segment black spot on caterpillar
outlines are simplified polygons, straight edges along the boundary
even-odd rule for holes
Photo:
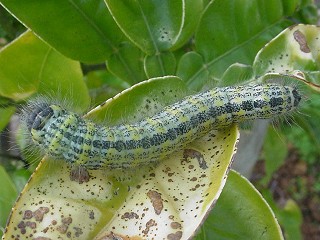
[[[184,148],[189,143],[203,136],[211,130],[226,127],[246,120],[271,118],[288,113],[296,108],[302,97],[295,87],[285,86],[278,84],[271,83],[269,84],[253,84],[220,88],[214,88],[205,92],[185,97],[184,99],[166,107],[158,113],[133,124],[123,124],[109,127],[96,124],[90,120],[86,120],[74,113],[66,110],[61,106],[45,102],[36,104],[32,102],[23,112],[23,117],[32,140],[44,153],[56,159],[64,159],[69,163],[85,167],[89,169],[98,169],[102,167],[117,168],[129,168],[161,160],[173,152]]]

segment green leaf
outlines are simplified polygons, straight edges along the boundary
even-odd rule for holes
[[[1,104],[0,107],[0,117],[1,115],[0,122],[0,131],[2,131],[7,125],[8,124],[11,117],[14,113],[16,109],[15,107],[11,107],[1,108]]]
[[[160,1],[154,0],[125,1],[121,0],[105,0],[109,10],[117,23],[130,40],[138,46],[144,52],[149,55],[155,55],[160,52],[179,47],[189,39],[198,21],[202,8],[202,1],[182,0],[171,1],[165,0]]]
[[[22,169],[17,169],[12,172],[9,172],[11,178],[15,185],[16,189],[17,192],[21,192],[23,189],[25,185],[30,177],[31,173],[30,171],[24,168],[20,168]],[[10,208],[12,205],[13,204],[10,204]]]
[[[26,30],[24,26],[15,19],[11,15],[6,9],[1,6],[0,7],[0,36],[2,39],[2,41],[0,43],[0,47],[3,47],[7,42],[8,41],[12,41],[14,39],[19,35]],[[8,40],[6,41],[3,40]]]
[[[69,59],[57,52],[51,47],[35,36],[32,32],[28,31],[12,42],[0,51],[0,63],[1,67],[0,72],[1,83],[0,88],[0,95],[18,101],[24,100],[35,93],[52,96],[56,92],[56,97],[62,101],[67,98],[70,99],[70,104],[82,111],[88,107],[90,101],[87,89],[82,78],[82,74],[79,62]]]
[[[91,99],[91,106],[95,106],[104,102],[105,100],[110,98],[114,96],[118,93],[127,88],[131,86],[126,82],[121,80],[105,70],[99,70],[97,71],[92,71],[87,74],[84,79],[89,91]]]
[[[129,84],[132,85],[141,81],[147,79],[146,75],[144,71],[144,53],[139,49],[128,42],[122,44],[119,48],[117,52],[115,52],[108,58],[107,63],[108,70],[116,76],[125,81]]]
[[[18,193],[14,184],[7,173],[6,172],[4,168],[0,165],[0,180],[2,187],[1,186],[0,203],[0,229],[4,228],[6,224],[7,217],[10,213],[11,207],[16,199]]]
[[[17,18],[24,24],[31,29],[46,42],[65,55],[71,58],[85,62],[103,62],[113,52],[117,45],[124,37],[109,13],[103,0],[89,1],[66,1],[62,0],[46,1],[0,0],[1,4],[5,7]]]
[[[248,80],[253,79],[253,71],[252,67],[253,66],[236,63],[234,64],[232,64],[223,74],[221,80],[219,84],[219,87],[227,86],[238,85],[243,82]]]
[[[283,208],[278,207],[274,200],[273,199],[272,193],[268,190],[264,190],[262,194],[263,194],[264,198],[267,200],[274,212],[284,233],[285,239],[299,240],[302,239],[301,227],[303,222],[303,218],[301,210],[295,201],[291,199],[288,199],[285,204]]]
[[[148,56],[145,57],[144,62],[145,71],[149,79],[150,78],[159,77],[163,76],[172,75],[175,73],[176,67],[176,60],[174,54],[171,52],[163,52],[156,55]]]
[[[281,214],[279,218],[279,222],[281,221],[285,229],[285,233],[286,239],[303,239],[302,234],[300,228],[303,222],[303,217],[300,209],[297,203],[292,200],[289,199],[286,203],[283,210],[282,209]]]
[[[292,11],[297,8],[298,1],[284,0],[246,0],[242,1],[232,0],[228,1],[222,0],[217,0],[211,2],[204,13],[198,27],[195,38],[196,51],[202,55],[206,64],[206,69],[202,68],[197,71],[201,72],[209,69],[211,78],[220,78],[223,72],[232,64],[238,62],[244,64],[252,64],[255,56],[259,49],[283,29],[284,27],[289,26],[290,22],[286,20],[286,16],[292,14]],[[197,73],[187,81],[198,81],[201,74]]]
[[[179,151],[164,159],[157,165],[147,165],[132,169],[112,170],[108,169],[90,170],[82,172],[74,171],[76,177],[70,174],[71,170],[69,165],[64,161],[44,159],[24,189],[21,196],[16,204],[7,228],[6,236],[27,236],[32,233],[33,237],[48,237],[53,239],[69,237],[73,239],[114,238],[126,236],[131,238],[136,237],[149,239],[156,238],[177,238],[186,239],[192,236],[221,192],[226,180],[226,175],[230,166],[238,136],[238,129],[234,126],[220,131],[215,131],[192,143],[186,149]],[[99,114],[95,116],[92,114],[102,111],[102,116],[110,116],[110,124],[130,120],[135,121],[145,113],[159,111],[160,106],[180,98],[179,93],[183,85],[182,81],[174,77],[164,77],[140,83],[118,95],[90,113],[86,117],[98,119]],[[30,222],[36,222],[36,213],[41,213],[43,217],[36,225],[35,229],[24,228],[26,233],[21,234],[21,222],[27,213],[31,213]],[[80,183],[80,178],[85,179],[88,177],[85,183]],[[131,106],[135,113],[130,112]],[[208,166],[203,166],[203,160]],[[111,113],[118,113],[116,117]],[[130,106],[125,110],[124,106]],[[45,233],[42,229],[48,229]]]
[[[304,2],[305,2],[305,7],[302,3],[301,5],[301,9],[295,15],[298,19],[302,19],[300,21],[307,24],[312,24],[316,25],[319,19],[318,10],[318,8],[315,2],[316,1],[310,0],[306,1],[301,1]]]
[[[4,48],[1,49],[0,54],[0,65],[2,66],[0,70],[0,76],[2,83],[0,86],[0,95],[18,101],[27,98],[37,91],[38,85],[42,77],[41,75],[42,65],[46,63],[46,57],[52,49],[30,32],[27,32],[9,44]],[[29,67],[31,63],[33,67]]]
[[[184,13],[183,21],[183,25],[180,30],[180,34],[176,39],[176,41],[171,49],[172,50],[174,50],[180,47],[190,40],[200,20],[199,16],[200,16],[204,8],[204,0],[196,0],[198,1],[190,0],[183,0],[182,5],[183,3],[183,15]]]
[[[283,239],[280,227],[272,211],[267,203],[260,194],[249,181],[232,170],[228,176],[227,182],[216,205],[209,215],[202,228],[200,233],[196,239],[235,239],[239,240],[244,239],[263,239],[270,240]]]
[[[184,83],[178,77],[170,76],[165,76],[167,77],[155,78],[139,83],[115,96],[116,101],[109,99],[101,105],[87,113],[86,117],[92,118],[97,122],[107,122],[109,126],[125,123],[133,123],[139,121],[143,118],[159,112],[163,108],[181,99],[187,95],[188,91]],[[127,106],[129,102],[131,106]],[[134,89],[132,94],[132,88]]]
[[[198,91],[203,87],[208,80],[209,78],[209,73],[206,69],[206,67],[203,59],[201,55],[195,52],[191,51],[192,52],[188,52],[182,56],[179,62],[177,70],[177,76],[178,76],[187,83],[188,87],[193,90]],[[191,81],[189,80],[193,78],[194,78],[198,79],[195,81]]]

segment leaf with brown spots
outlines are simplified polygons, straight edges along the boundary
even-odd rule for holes
[[[41,163],[25,188],[16,204],[8,225],[6,234],[13,236],[26,236],[32,233],[34,237],[85,239],[175,239],[185,239],[192,236],[217,199],[226,180],[226,175],[229,169],[239,135],[236,126],[230,128],[213,132],[191,144],[186,150],[178,151],[156,165],[143,166],[136,169],[112,170],[105,169],[80,171],[74,170],[63,161],[44,159]],[[165,97],[168,105],[168,99],[177,100],[177,92],[181,91],[183,84],[177,77],[166,77],[147,81],[135,88],[131,89],[104,105],[102,111],[113,112],[125,98],[135,99],[137,105],[133,104],[138,116],[145,106],[145,96],[140,92],[150,92],[151,87],[155,89],[163,89],[159,94],[152,92],[153,99],[157,99],[154,105],[162,106],[157,101]],[[35,228],[26,225],[24,218],[37,223]],[[122,122],[125,113],[117,120]],[[132,117],[132,112],[128,112],[128,119]],[[148,110],[150,112],[150,101]]]
[[[257,76],[262,76],[268,73],[288,74],[292,73],[296,70],[306,73],[314,74],[315,69],[319,69],[319,48],[320,42],[319,31],[319,27],[311,25],[306,25],[300,24],[291,27],[284,30],[277,36],[262,48],[258,53],[255,59],[253,66],[254,71]],[[304,78],[304,76],[296,76],[299,78]],[[320,85],[318,81],[313,83]]]

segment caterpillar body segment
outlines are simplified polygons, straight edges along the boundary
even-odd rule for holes
[[[25,112],[26,123],[34,143],[40,147],[45,153],[54,158],[63,159],[72,164],[82,165],[89,169],[97,169],[102,167],[117,168],[128,168],[160,160],[177,150],[181,149],[194,140],[203,136],[211,130],[226,127],[232,124],[247,120],[271,118],[288,113],[296,108],[301,100],[301,96],[295,87],[286,86],[271,84],[253,84],[220,88],[215,88],[199,94],[188,96],[178,102],[168,106],[158,113],[133,124],[123,124],[111,127],[98,125],[75,114],[67,111],[58,105],[40,104],[27,114]]]

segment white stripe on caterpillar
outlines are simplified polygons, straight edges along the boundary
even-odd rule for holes
[[[69,163],[83,166],[89,169],[98,169],[102,167],[117,168],[128,168],[161,160],[173,152],[183,148],[189,143],[203,136],[211,130],[225,127],[245,120],[270,118],[285,114],[295,109],[301,100],[301,96],[295,87],[271,84],[253,84],[220,88],[214,88],[208,91],[186,97],[180,101],[166,107],[159,113],[133,124],[123,124],[111,127],[98,125],[62,108],[58,105],[51,105],[47,103],[35,104],[31,102],[24,111],[23,116],[33,141],[45,154],[57,159],[64,159]]]

